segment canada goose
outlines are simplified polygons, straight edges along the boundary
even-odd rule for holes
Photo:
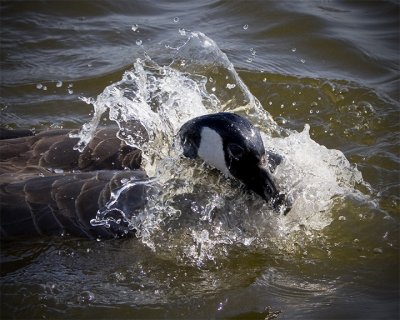
[[[148,176],[141,166],[141,151],[128,145],[116,137],[117,129],[111,128],[102,128],[96,132],[93,138],[82,153],[74,148],[79,138],[71,138],[70,134],[78,131],[64,129],[47,131],[34,135],[28,130],[1,130],[0,151],[0,233],[2,239],[23,236],[64,233],[92,238],[98,237],[109,238],[126,235],[128,229],[117,219],[122,212],[129,212],[133,215],[143,208],[146,203],[146,197]],[[183,125],[178,133],[182,146],[184,156],[191,158],[200,157],[207,163],[222,171],[226,175],[236,178],[275,207],[282,205],[284,198],[279,192],[270,173],[280,160],[278,156],[266,153],[259,131],[247,120],[235,114],[229,113],[217,113],[194,118]],[[116,216],[108,226],[94,226],[89,222],[96,217],[96,213],[109,202],[112,192],[121,188],[126,181],[135,181],[109,208],[108,217]],[[134,235],[135,229],[128,232]],[[141,126],[137,130],[144,130]]]

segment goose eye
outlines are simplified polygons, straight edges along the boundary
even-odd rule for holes
[[[267,162],[267,158],[266,155],[262,155],[264,156],[261,156],[260,161],[261,166],[266,166]]]
[[[229,145],[228,143],[227,149],[230,155],[237,160],[238,160],[242,157],[244,153],[244,149],[238,145],[234,143],[230,143]]]

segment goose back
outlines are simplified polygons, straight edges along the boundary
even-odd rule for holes
[[[17,132],[13,134],[16,138],[0,140],[0,234],[2,240],[20,236],[29,236],[45,234],[60,234],[64,232],[74,235],[92,238],[100,236],[105,238],[126,235],[128,229],[123,225],[114,222],[108,227],[94,227],[90,223],[98,211],[105,207],[111,197],[112,192],[120,189],[124,181],[145,181],[147,177],[145,172],[140,169],[141,161],[141,151],[126,144],[116,137],[117,129],[111,128],[104,128],[97,131],[94,137],[82,153],[74,149],[78,139],[70,137],[71,130],[57,130],[45,131],[35,135],[25,135]],[[140,182],[127,189],[116,203],[110,209],[108,215],[118,221],[121,210],[133,215],[146,204],[146,185]],[[131,234],[135,231],[129,230]]]

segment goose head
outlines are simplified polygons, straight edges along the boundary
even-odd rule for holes
[[[226,176],[235,178],[242,182],[245,186],[260,196],[266,201],[276,208],[284,204],[285,198],[279,191],[271,173],[280,162],[281,158],[271,153],[267,154],[259,131],[246,119],[236,114],[224,112],[221,113],[211,114],[198,117],[190,120],[181,127],[178,134],[182,147],[184,156],[192,159],[199,157],[209,165],[218,169]]]

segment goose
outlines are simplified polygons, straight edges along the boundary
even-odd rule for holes
[[[82,153],[74,148],[79,139],[72,136],[79,130],[60,129],[44,131],[36,134],[29,130],[14,130],[0,129],[0,239],[5,240],[25,236],[70,234],[74,236],[90,238],[108,238],[123,237],[135,234],[135,230],[127,230],[126,226],[117,221],[122,211],[135,215],[146,205],[148,177],[142,166],[142,151],[129,145],[117,137],[118,128],[99,128]],[[218,169],[226,176],[237,179],[275,208],[285,205],[285,196],[279,192],[271,173],[281,161],[281,157],[271,152],[266,152],[260,133],[250,121],[234,113],[223,112],[196,117],[183,124],[177,134],[184,156],[191,159],[200,158],[209,165]],[[107,226],[98,226],[91,223],[100,209],[108,205],[108,216],[115,217]],[[126,189],[113,204],[109,205],[113,192],[122,188],[126,181],[133,181],[132,186]],[[138,126],[137,130],[145,132],[144,127]]]

